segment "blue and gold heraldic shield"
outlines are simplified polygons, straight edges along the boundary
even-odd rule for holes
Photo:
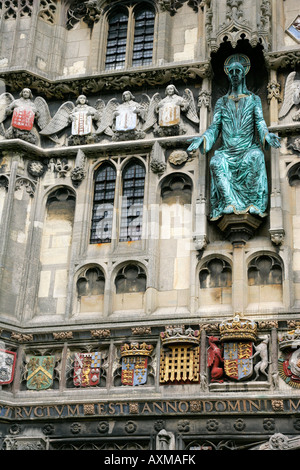
[[[132,386],[145,384],[147,380],[147,366],[148,358],[141,356],[127,356],[122,358],[122,370],[121,381],[123,385],[132,385]]]
[[[27,388],[31,390],[44,390],[50,388],[53,382],[53,375],[55,363],[55,356],[30,356],[27,367],[28,371],[27,380]]]
[[[224,371],[228,377],[237,380],[243,380],[248,378],[252,375],[253,371],[253,363],[252,359],[253,353],[253,342],[226,342],[224,345]]]
[[[75,356],[74,367],[73,382],[75,386],[87,387],[92,386],[98,385],[100,381],[100,376],[101,356],[100,352],[90,352],[88,353],[76,353]]]

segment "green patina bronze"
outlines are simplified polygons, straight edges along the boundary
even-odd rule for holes
[[[222,136],[222,143],[220,148],[216,150],[210,162],[211,186],[211,220],[216,220],[224,214],[249,212],[264,217],[268,201],[268,192],[267,177],[264,156],[261,146],[266,149],[269,145],[276,148],[280,147],[280,140],[278,136],[269,132],[263,116],[262,107],[260,98],[247,89],[245,77],[249,64],[246,70],[241,62],[236,61],[240,58],[232,55],[231,61],[227,61],[225,69],[230,81],[230,87],[229,92],[218,100],[216,104],[212,123],[203,135],[194,139],[189,147],[187,152],[194,152],[198,147],[203,154],[211,150],[220,135]]]

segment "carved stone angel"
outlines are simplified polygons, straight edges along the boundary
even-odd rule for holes
[[[28,88],[24,88],[20,93],[20,98],[16,99],[9,93],[6,92],[0,95],[0,131],[1,135],[8,139],[13,139],[18,138],[24,140],[33,144],[37,144],[39,139],[38,131],[35,126],[36,123],[39,129],[43,129],[49,122],[51,118],[50,112],[46,101],[41,97],[36,97],[34,101],[31,90]],[[4,123],[9,116],[12,116],[11,125],[6,131],[4,127]]]
[[[192,93],[189,89],[185,89],[183,96],[180,96],[175,86],[171,84],[166,87],[165,98],[161,99],[159,92],[155,94],[150,101],[149,110],[146,122],[144,126],[145,131],[149,130],[153,127],[154,134],[161,136],[177,135],[184,134],[186,130],[183,124],[181,114],[183,113],[192,123],[197,124],[199,123],[199,118],[197,114],[194,98]]]
[[[300,105],[300,80],[295,80],[296,71],[289,74],[286,80],[285,88],[284,97],[283,103],[279,113],[279,119],[283,119],[289,112],[294,105]],[[292,117],[293,121],[300,121],[300,108]]]
[[[121,104],[114,98],[109,101],[103,113],[100,125],[96,133],[106,132],[106,134],[110,134],[113,140],[130,140],[141,139],[145,137],[145,133],[142,129],[142,125],[146,119],[150,101],[150,98],[145,94],[142,95],[141,103],[136,102],[134,97],[130,91],[126,90],[122,96],[122,102]]]
[[[101,117],[104,106],[104,102],[100,99],[96,102],[95,108],[89,105],[85,95],[81,95],[77,98],[75,106],[71,101],[64,102],[60,107],[48,124],[40,133],[41,135],[50,136],[58,133],[67,127],[71,125],[71,135],[68,139],[68,145],[75,145],[91,143],[95,142],[95,132],[94,121],[96,121],[96,129]]]

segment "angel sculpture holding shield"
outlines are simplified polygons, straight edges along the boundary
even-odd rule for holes
[[[16,99],[9,93],[3,93],[0,97],[0,122],[1,126],[0,131],[1,135],[8,139],[13,139],[18,138],[24,140],[33,144],[37,144],[39,139],[38,131],[35,127],[35,122],[41,130],[47,125],[51,118],[48,106],[46,102],[42,97],[37,97],[34,101],[31,90],[28,88],[24,88],[20,93],[20,98]],[[3,124],[9,115],[12,115],[11,125],[6,131]]]
[[[54,135],[71,125],[71,135],[68,139],[68,145],[76,145],[94,143],[96,136],[95,132],[96,130],[93,125],[93,121],[96,121],[96,127],[97,129],[97,124],[101,118],[102,112],[104,108],[104,103],[101,99],[97,100],[95,108],[89,105],[85,95],[80,95],[76,101],[76,106],[70,101],[65,102],[58,110],[48,124],[40,133],[42,135],[49,136]]]
[[[108,102],[102,117],[101,122],[96,133],[101,133],[105,131],[106,133],[111,135],[112,139],[116,141],[141,139],[145,137],[145,133],[142,129],[142,125],[146,119],[150,102],[150,98],[145,94],[143,94],[140,103],[136,102],[134,95],[129,91],[127,90],[123,92],[121,105],[114,97]]]
[[[193,124],[199,124],[199,118],[197,113],[193,95],[189,89],[185,89],[183,96],[181,97],[173,84],[171,84],[166,87],[165,94],[165,98],[161,99],[159,93],[156,93],[151,100],[149,107],[149,111],[146,122],[143,129],[146,131],[153,127],[153,132],[158,136],[167,136],[184,134],[186,130],[182,122],[182,112]]]

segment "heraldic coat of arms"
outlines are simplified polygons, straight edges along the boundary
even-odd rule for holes
[[[241,318],[237,315],[232,319],[222,322],[219,328],[220,334],[220,340],[212,336],[209,340],[210,346],[208,350],[208,364],[211,369],[211,382],[223,382],[223,366],[224,368],[224,376],[235,381],[249,380],[253,373],[253,346],[257,338],[257,328],[256,323],[247,319]],[[217,347],[215,343],[219,341],[222,343],[222,348]],[[219,366],[217,369],[217,363]]]
[[[30,356],[27,366],[28,371],[27,380],[27,388],[31,390],[44,390],[50,388],[53,382],[53,375],[55,363],[55,356]]]
[[[124,344],[121,348],[122,364],[122,368],[121,381],[123,385],[130,385],[132,386],[145,384],[147,382],[147,378],[148,358],[151,354],[153,350],[153,346],[145,343],[140,344],[138,343],[132,343],[130,344]]]
[[[75,356],[74,367],[73,382],[75,386],[84,387],[94,386],[99,384],[100,380],[101,352],[96,352],[80,353],[76,353]]]
[[[253,344],[257,338],[257,328],[256,323],[250,320],[242,318],[240,319],[237,314],[233,319],[223,322],[220,326],[221,340],[224,346],[223,359],[224,357],[224,372],[227,377],[239,381],[249,379],[253,373]]]
[[[11,383],[13,379],[15,367],[16,359],[16,353],[8,350],[0,349],[0,385],[3,385]]]

